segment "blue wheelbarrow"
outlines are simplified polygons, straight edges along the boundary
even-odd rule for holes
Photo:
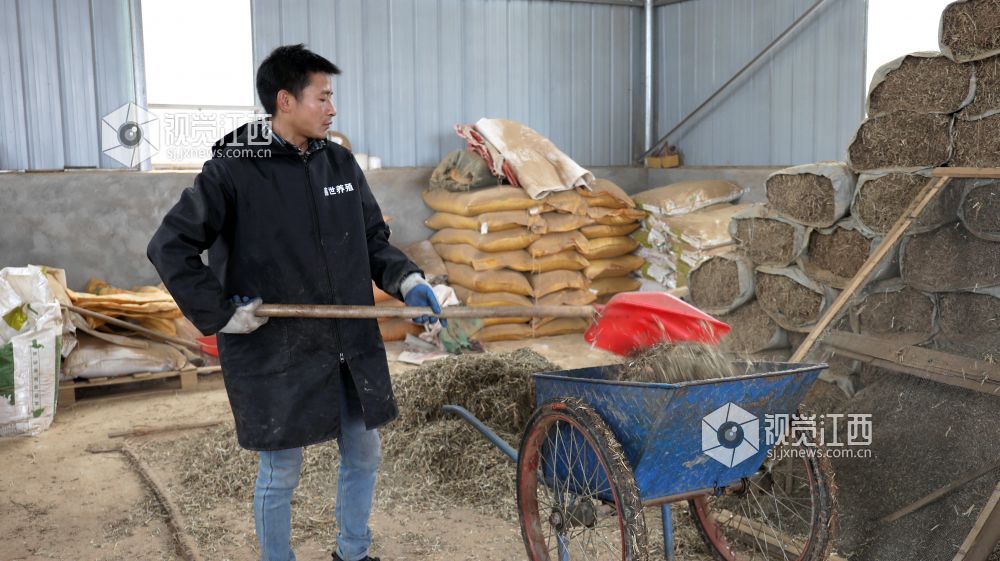
[[[671,503],[687,501],[693,521],[712,555],[725,561],[781,560],[820,561],[829,555],[835,518],[832,475],[826,458],[812,449],[780,444],[780,434],[787,426],[769,420],[790,418],[826,364],[740,363],[741,376],[676,384],[617,381],[615,365],[534,374],[537,407],[524,432],[517,452],[464,408],[448,404],[444,409],[467,420],[517,464],[517,505],[523,539],[530,561],[618,560],[645,561],[650,555],[643,508],[658,507],[662,510],[665,559],[674,559]]]

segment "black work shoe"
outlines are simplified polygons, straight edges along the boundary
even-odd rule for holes
[[[380,558],[376,557],[367,556],[358,561],[380,561]],[[335,551],[332,555],[333,561],[344,561]]]

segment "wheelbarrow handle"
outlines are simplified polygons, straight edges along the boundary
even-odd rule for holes
[[[449,306],[443,307],[441,313],[436,314],[428,307],[397,307],[377,306],[263,304],[257,308],[255,315],[269,317],[374,319],[379,318],[414,318],[429,316],[448,319],[453,318],[578,318],[592,318],[597,314],[593,306],[513,306],[479,307]]]
[[[442,411],[453,413],[458,415],[471,425],[483,435],[512,461],[517,464],[518,458],[518,453],[511,445],[501,438],[481,421],[470,412],[461,406],[453,405],[446,405],[442,406]]]

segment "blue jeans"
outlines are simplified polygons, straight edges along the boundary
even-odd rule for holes
[[[340,461],[335,513],[338,529],[336,553],[344,561],[357,561],[366,557],[373,537],[368,524],[373,501],[377,469],[381,456],[379,436],[377,430],[367,430],[362,415],[361,407],[348,371],[345,367],[340,373],[342,384],[340,395],[341,435],[337,440],[340,453]],[[259,466],[254,495],[254,511],[257,537],[261,552],[261,561],[296,561],[290,545],[291,525],[291,499],[300,477],[302,460],[302,448],[259,452]]]

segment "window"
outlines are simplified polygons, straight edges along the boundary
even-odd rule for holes
[[[253,117],[254,108],[252,34],[250,0],[142,0],[142,29],[148,106],[158,119],[160,144],[152,160],[154,167],[198,167],[209,158],[211,145],[225,134]]]

